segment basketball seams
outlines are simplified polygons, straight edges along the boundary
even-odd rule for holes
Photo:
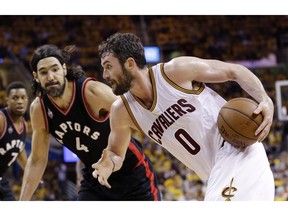
[[[258,106],[257,102],[252,99],[248,98],[235,98],[230,100],[229,101],[229,102],[240,101],[245,101],[250,103],[256,106]]]
[[[254,114],[255,109],[258,107],[258,103],[254,100],[249,98],[235,98],[228,101],[222,107],[219,112],[217,122],[219,131],[222,137],[235,147],[246,147],[256,142],[258,137],[253,133],[262,122],[263,120],[263,116],[261,113],[258,115]]]
[[[250,116],[246,114],[241,111],[240,111],[237,109],[229,107],[223,106],[225,107],[221,107],[224,109],[228,109],[233,110],[240,113],[250,119],[258,126],[261,124],[258,124],[257,120],[256,122],[255,119],[251,118]]]
[[[223,121],[223,123],[224,121],[226,125],[233,131],[239,135],[241,135],[241,136],[250,140],[256,141],[257,139],[257,137],[254,138],[256,139],[254,139],[250,137],[248,137],[240,133],[231,127],[230,124],[226,123],[228,122],[226,121],[225,120],[221,113],[219,115]],[[221,133],[221,130],[218,131]],[[228,139],[227,141],[229,142]]]

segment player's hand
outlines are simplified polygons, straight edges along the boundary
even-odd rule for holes
[[[256,114],[262,113],[264,117],[264,118],[261,124],[258,128],[255,133],[256,137],[259,133],[258,141],[261,142],[266,138],[269,133],[272,123],[273,123],[274,107],[273,101],[268,97],[266,98],[268,99],[261,102],[260,102],[257,108],[254,112]]]
[[[94,178],[97,178],[99,183],[102,185],[106,186],[107,188],[111,188],[111,186],[108,182],[108,179],[112,173],[114,166],[113,162],[110,157],[109,155],[109,151],[106,149],[104,149],[101,157],[98,162],[93,164],[91,168],[95,169],[92,174]]]

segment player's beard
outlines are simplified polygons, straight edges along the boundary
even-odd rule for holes
[[[60,86],[56,88],[56,87],[51,88],[49,89],[47,88],[47,84],[48,84],[48,87],[50,83],[48,83],[46,84],[45,93],[46,91],[47,95],[51,96],[52,98],[56,98],[62,96],[64,92],[66,84],[66,80],[64,76],[64,80],[63,84],[62,84],[58,82],[57,82],[53,84],[57,84]]]
[[[117,81],[117,83],[115,80],[115,87],[113,89],[114,94],[117,95],[121,95],[127,92],[131,87],[132,80],[134,79],[134,78],[125,67],[122,67],[123,74]]]

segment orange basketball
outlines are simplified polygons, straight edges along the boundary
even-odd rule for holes
[[[224,139],[230,143],[234,146],[238,148],[244,148],[256,142],[257,140],[257,136],[255,136],[255,132],[263,120],[263,116],[261,113],[257,115],[253,114],[253,113],[258,106],[258,103],[251,99],[247,98],[235,98],[228,101],[221,109],[218,116],[217,122],[220,133]]]

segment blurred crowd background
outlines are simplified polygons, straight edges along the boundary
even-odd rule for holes
[[[0,16],[0,105],[5,107],[5,89],[8,83],[14,80],[21,79],[29,85],[32,78],[29,63],[33,51],[39,46],[47,43],[56,45],[63,48],[67,45],[77,45],[77,51],[72,60],[81,65],[88,76],[92,76],[103,82],[100,61],[98,57],[97,48],[100,42],[115,32],[132,32],[138,35],[145,46],[156,46],[160,48],[160,61],[166,61],[176,56],[183,55],[191,55],[203,58],[210,58],[239,63],[246,66],[259,77],[275,105],[274,121],[269,135],[263,142],[275,177],[276,201],[288,201],[288,126],[287,121],[279,120],[277,110],[275,82],[279,80],[288,80],[288,16],[230,15],[217,16],[205,15],[194,16],[140,15],[130,16],[126,15],[118,16],[77,15],[65,16],[48,15],[44,16],[36,15]],[[203,200],[206,183],[200,180],[193,171],[188,169],[165,150],[153,143],[147,137],[135,132],[135,136],[142,142],[146,152],[153,162],[158,174],[163,200]],[[75,200],[77,192],[75,168],[75,162],[68,162],[63,159],[63,148],[52,139],[48,165],[43,178],[43,182],[39,186],[33,198],[35,200]],[[247,97],[246,93],[241,90],[238,85],[232,82],[228,82],[224,84],[208,84],[227,100],[236,97]],[[21,188],[22,172],[16,163],[8,172],[14,192],[18,197]],[[31,134],[28,134],[26,148],[29,154],[31,147]],[[29,113],[25,116],[29,122]]]

